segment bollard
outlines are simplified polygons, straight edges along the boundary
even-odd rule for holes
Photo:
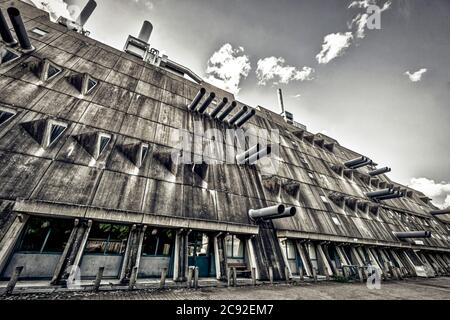
[[[190,288],[192,287],[192,282],[194,275],[194,267],[189,267],[187,281],[187,287]]]
[[[304,269],[302,268],[300,268],[300,281],[304,281]]]
[[[347,273],[346,266],[343,266],[342,269],[344,279],[345,278],[347,278]]]
[[[252,268],[251,270],[252,284],[254,286],[256,286],[256,268]]]
[[[11,278],[10,279],[6,288],[5,295],[9,296],[10,294],[11,296],[17,283],[20,275],[22,272],[24,268],[23,266],[18,266],[20,267],[16,267]]]
[[[94,284],[94,291],[97,292],[98,292],[101,284],[101,279],[102,281],[104,271],[104,267],[99,267]]]
[[[233,286],[236,287],[237,285],[237,274],[236,267],[234,267],[232,268],[233,282]]]
[[[165,286],[166,279],[167,273],[167,268],[162,268],[161,271],[160,288],[161,289],[163,289]]]
[[[317,274],[317,270],[316,268],[312,268],[313,274],[313,278],[315,283],[317,283],[318,279]]]
[[[285,276],[286,284],[289,284],[290,282],[290,275],[289,268],[287,267],[285,267]]]
[[[194,288],[196,289],[198,288],[199,278],[199,268],[197,267],[195,267],[194,272]]]
[[[130,278],[129,285],[128,289],[130,290],[134,290],[136,284],[137,276],[138,267],[136,266],[134,267],[133,267]]]
[[[270,284],[272,285],[274,284],[273,273],[273,267],[269,267],[269,276]]]
[[[358,275],[361,283],[364,283],[363,268],[364,267],[359,267],[358,270]]]

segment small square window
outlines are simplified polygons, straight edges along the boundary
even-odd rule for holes
[[[35,28],[30,31],[37,35],[41,37],[47,35],[48,33],[48,32],[39,28]]]

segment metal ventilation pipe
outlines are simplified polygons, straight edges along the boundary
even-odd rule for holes
[[[256,113],[256,112],[253,108],[252,110],[242,117],[236,124],[237,127],[241,127],[243,125],[253,117]]]
[[[13,37],[10,30],[5,18],[1,9],[0,10],[0,34],[4,42],[9,46],[15,45],[18,43],[17,42]]]
[[[34,47],[32,46],[30,41],[26,30],[19,10],[15,7],[11,7],[7,9],[7,11],[14,29],[18,38],[21,48],[25,51],[30,51],[34,50]]]
[[[383,167],[385,168],[382,168],[372,171],[368,173],[371,176],[375,176],[390,172],[391,172],[391,168],[387,167]]]
[[[434,216],[443,215],[450,214],[450,209],[443,209],[445,210],[441,210],[431,211],[430,214]]]
[[[76,20],[79,25],[84,26],[87,22],[90,17],[95,10],[97,6],[97,5],[96,1],[92,0],[89,0],[89,1],[83,9],[77,19],[78,20]]]
[[[248,213],[251,219],[255,220],[256,219],[264,218],[282,214],[284,213],[286,209],[284,205],[280,204],[275,206],[259,209],[250,209]]]
[[[205,88],[201,88],[196,96],[188,107],[189,110],[194,111],[200,101],[206,93],[206,89]]]
[[[219,113],[225,107],[228,102],[228,99],[225,97],[224,97],[221,103],[210,113],[210,117],[213,118],[215,118]]]
[[[249,164],[253,164],[257,161],[271,154],[272,150],[271,146],[268,146],[258,152],[248,157],[244,162],[247,162],[247,160]]]
[[[359,164],[366,162],[368,159],[367,157],[363,156],[346,162],[343,164],[347,167],[352,167]]]
[[[286,208],[283,214],[273,216],[273,217],[270,218],[273,220],[289,217],[292,217],[296,215],[297,211],[298,210],[294,207],[290,207]]]
[[[226,109],[225,109],[221,115],[216,118],[221,121],[222,121],[236,108],[237,104],[237,102],[235,101],[233,101],[230,106]]]
[[[233,126],[239,119],[240,118],[248,111],[248,107],[247,106],[243,106],[241,110],[232,117],[228,122],[229,125]]]
[[[391,199],[403,197],[403,194],[401,192],[397,191],[396,191],[392,194],[376,198],[376,200],[382,201],[385,200],[389,200]]]
[[[357,169],[368,165],[372,165],[373,163],[373,161],[369,159],[367,161],[357,165],[352,166],[351,169]]]
[[[284,99],[283,98],[282,89],[278,89],[277,91],[278,97],[279,106],[281,110],[282,113],[285,113]]]
[[[198,110],[199,113],[202,114],[205,112],[208,107],[212,102],[215,98],[215,96],[216,96],[214,92],[211,92],[209,96],[200,107]]]
[[[366,196],[370,198],[376,198],[392,194],[395,191],[392,189],[389,188],[385,189],[377,191],[366,193]]]
[[[416,238],[430,238],[431,236],[431,231],[413,231],[411,232],[394,232],[394,234],[397,238],[401,239]]]
[[[252,147],[243,153],[239,155],[236,156],[236,159],[237,163],[244,163],[246,159],[247,159],[254,154],[260,151],[260,144],[256,144],[256,145]]]
[[[150,39],[151,34],[153,30],[153,26],[150,22],[146,20],[143,24],[140,31],[138,38],[143,41],[147,43]]]

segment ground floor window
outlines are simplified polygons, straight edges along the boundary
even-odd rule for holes
[[[170,251],[172,246],[174,242],[174,231],[165,229],[150,229],[145,232],[143,244],[142,253],[145,256],[169,256],[171,251]]]
[[[17,251],[21,252],[38,253],[62,253],[65,247],[71,232],[74,226],[74,222],[71,220],[57,219],[49,219],[37,217],[30,217],[27,223],[24,233],[18,246]]]
[[[85,249],[86,254],[87,253],[109,255],[119,254],[124,254],[126,248],[128,237],[130,231],[130,227],[126,225],[111,224],[101,223],[94,223],[91,228]]]
[[[244,257],[244,242],[240,238],[235,235],[229,235],[225,237],[225,242],[226,254],[228,258],[243,259]]]

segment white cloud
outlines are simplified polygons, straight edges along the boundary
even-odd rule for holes
[[[409,187],[420,191],[430,198],[433,199],[433,203],[437,206],[441,208],[446,208],[450,206],[450,183],[443,182],[437,183],[433,180],[425,178],[412,178]]]
[[[69,19],[73,19],[82,11],[78,10],[73,10],[73,8],[69,8],[67,4],[62,0],[25,0],[24,2],[31,4],[38,8],[47,12],[50,14],[50,19],[55,22],[61,16]]]
[[[313,78],[314,69],[304,66],[300,70],[295,67],[285,65],[285,59],[281,57],[277,58],[273,56],[271,57],[267,57],[258,61],[256,73],[259,85],[266,85],[268,81],[273,81],[275,83],[281,83],[286,84],[292,81],[301,81],[312,80]]]
[[[208,62],[206,73],[206,81],[210,82],[211,84],[222,88],[234,94],[239,93],[240,89],[239,85],[242,78],[246,78],[251,70],[251,64],[248,56],[244,54],[244,47],[239,47],[235,49],[228,43],[222,46],[219,50],[213,53]]]
[[[351,32],[347,32],[345,33],[333,33],[328,35],[324,37],[324,41],[323,43],[321,52],[316,56],[317,61],[321,64],[326,64],[337,57],[341,56],[350,45],[352,44],[353,36]]]
[[[367,27],[367,24],[369,19],[369,15],[368,8],[377,4],[376,0],[363,0],[361,1],[353,1],[347,8],[356,8],[363,9],[366,11],[357,14],[348,25],[349,28],[355,28],[354,35],[358,38],[364,38]],[[390,8],[392,3],[388,1],[383,4],[378,13],[382,13]],[[374,13],[370,13],[370,15],[372,14]]]
[[[301,94],[298,94],[290,96],[295,99],[297,99],[301,98]]]
[[[423,74],[427,72],[427,69],[425,68],[423,68],[419,70],[413,73],[412,73],[409,71],[405,72],[405,76],[406,74],[408,76],[410,81],[414,82],[418,82],[422,80],[422,78]]]

